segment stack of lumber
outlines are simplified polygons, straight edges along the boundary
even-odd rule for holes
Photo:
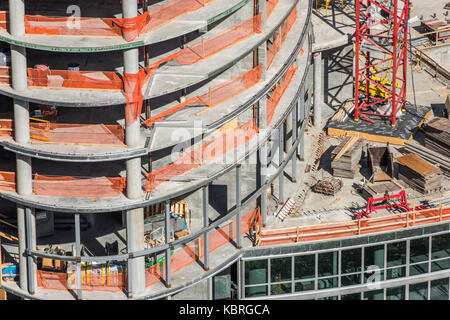
[[[412,142],[408,143],[405,143],[404,148],[406,150],[410,153],[414,153],[418,155],[427,161],[439,167],[446,175],[450,175],[450,157],[447,157],[434,151],[422,146],[422,145]]]
[[[314,186],[314,191],[316,192],[325,194],[330,195],[334,195],[339,191],[341,190],[342,186],[343,185],[342,180],[335,178],[331,177],[320,181]]]
[[[442,175],[440,169],[430,164],[415,154],[411,153],[400,157],[396,159],[399,164],[399,179],[403,180],[407,184],[412,188],[422,193],[428,193],[440,189],[442,182]]]
[[[434,151],[447,157],[450,157],[450,119],[444,118],[435,118],[427,124],[423,126],[423,130],[425,134],[425,147],[426,147]]]
[[[333,176],[337,177],[350,178],[354,178],[356,173],[358,170],[357,166],[361,158],[363,142],[364,141],[355,136],[350,137],[346,137],[332,152],[333,160],[331,163],[331,167],[333,168]]]

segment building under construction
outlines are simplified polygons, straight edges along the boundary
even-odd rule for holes
[[[445,63],[437,62],[430,50],[448,50],[449,24],[407,35],[415,4],[422,13],[422,1],[390,0],[315,1],[309,0],[129,0],[80,1],[75,5],[68,0],[0,0],[0,294],[0,298],[51,299],[196,299],[213,300],[275,299],[378,300],[450,299],[450,213],[448,188],[450,120],[443,103],[448,96],[449,72]],[[426,12],[415,23],[420,26],[435,26],[439,17]],[[444,1],[434,10],[440,14]],[[377,288],[368,285],[375,278]]]

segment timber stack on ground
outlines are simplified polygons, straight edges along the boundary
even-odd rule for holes
[[[354,178],[356,173],[358,170],[358,164],[361,158],[363,144],[364,140],[362,140],[355,136],[347,137],[332,151],[333,162],[332,160],[331,165],[333,171],[333,176],[337,177],[350,178]]]
[[[425,147],[437,152],[450,158],[450,119],[444,118],[435,118],[422,127],[425,133]]]
[[[314,191],[316,192],[325,194],[330,195],[334,195],[341,190],[342,186],[343,185],[342,180],[336,178],[330,177],[325,179],[318,182],[314,187]]]
[[[432,192],[440,189],[442,182],[442,175],[440,169],[430,164],[415,154],[411,153],[400,157],[396,159],[399,164],[399,179],[402,180],[412,188],[424,194]]]

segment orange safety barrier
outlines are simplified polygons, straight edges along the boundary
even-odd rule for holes
[[[239,146],[246,143],[254,137],[258,131],[258,129],[255,125],[253,119],[234,129],[228,130],[223,134],[189,152],[184,154],[175,162],[169,165],[153,171],[147,174],[146,192],[152,191],[160,184],[173,177],[184,173],[200,166],[204,163],[211,162],[223,155],[227,152],[235,149]]]
[[[15,192],[16,190],[15,173],[13,172],[4,172],[0,171],[0,190],[3,191]]]
[[[279,29],[276,37],[271,47],[268,49],[267,54],[267,68],[269,68],[273,61],[276,54],[280,51],[281,47],[285,40],[292,27],[297,19],[298,15],[297,14],[297,8],[295,8],[288,17],[284,23]]]
[[[289,86],[298,68],[292,65],[288,70],[279,84],[275,88],[273,92],[267,102],[267,126],[271,123],[273,116],[281,98]]]
[[[199,237],[198,239],[188,244],[181,250],[171,255],[170,259],[171,263],[171,274],[175,273],[204,257],[204,237]],[[237,238],[236,220],[233,220],[231,223],[210,233],[209,238],[209,249],[210,253]],[[146,288],[156,283],[165,277],[165,265],[166,261],[164,260],[163,262],[150,268],[146,269]],[[242,235],[250,231],[254,226],[255,216],[259,214],[259,210],[255,209],[241,216],[242,230],[241,228]]]
[[[109,178],[111,177],[85,178],[61,177],[51,177],[35,174],[34,183],[34,193],[37,195],[51,196],[66,197],[113,197],[118,196],[122,193],[125,186],[125,178],[119,177]]]
[[[30,137],[33,143],[67,144],[68,145],[74,144],[85,145],[99,145],[124,146],[124,130],[122,126],[118,125],[90,124],[63,124],[46,122],[40,123],[30,123]],[[10,119],[0,119],[0,138],[12,138],[14,130],[13,127],[13,121]]]
[[[81,289],[84,291],[95,291],[118,292],[126,290],[127,286],[126,273],[119,270],[112,272],[110,267],[103,265],[99,267],[82,266],[82,272],[81,276],[82,280],[82,284]],[[37,281],[38,287],[55,290],[78,290],[77,281],[77,276],[75,272],[70,272],[66,273],[37,270]]]
[[[391,214],[368,218],[349,221],[326,223],[315,225],[263,230],[257,238],[257,244],[261,246],[293,243],[301,241],[314,241],[366,234],[391,230],[437,222],[450,220],[450,207],[444,207],[442,208],[435,208]]]
[[[186,48],[177,53],[173,60],[174,60],[181,64],[193,64],[222,50],[233,45],[242,40],[247,38],[256,33],[261,33],[261,13],[260,15],[255,16],[218,34],[214,36],[204,39],[202,38],[200,42]]]
[[[190,105],[201,104],[210,107],[215,106],[231,98],[253,86],[261,80],[262,70],[262,66],[260,65],[253,69],[210,89],[208,93],[200,96],[196,96],[187,100],[184,102],[172,107],[165,111],[143,122],[146,125],[150,127],[153,123],[162,121],[166,117],[175,113],[185,107]]]
[[[267,0],[266,9],[266,14],[267,18],[269,18],[277,4],[278,4],[279,0]]]

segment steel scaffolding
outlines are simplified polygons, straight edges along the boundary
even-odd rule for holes
[[[360,117],[374,124],[374,121],[368,116],[386,117],[390,119],[391,126],[395,126],[399,111],[404,110],[406,99],[407,55],[407,33],[408,11],[408,0],[356,0],[356,23],[355,46],[355,105],[354,120],[358,121]]]

